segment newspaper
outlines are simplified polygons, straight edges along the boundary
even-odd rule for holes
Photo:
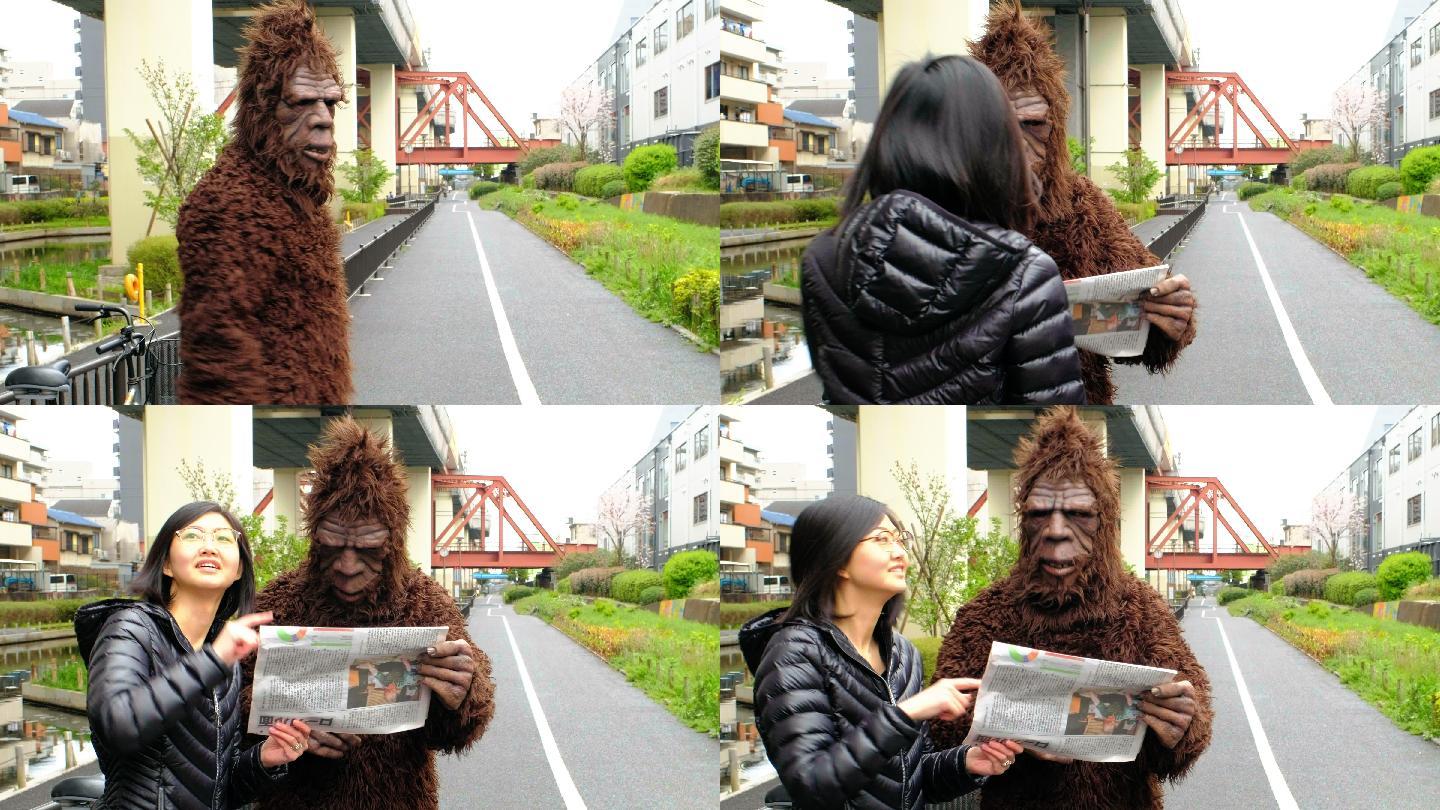
[[[393,733],[422,727],[426,720],[432,690],[422,683],[417,666],[426,649],[445,641],[449,627],[340,628],[267,626],[258,627],[260,638],[247,731],[252,734],[268,734],[268,726],[278,719],[299,718],[317,730],[333,733],[370,734]]]
[[[1133,357],[1143,353],[1151,324],[1145,316],[1140,298],[1169,274],[1170,265],[1158,266],[1071,280],[1064,283],[1070,305],[1076,348],[1112,357]]]
[[[964,743],[971,744],[993,739],[1011,739],[1029,749],[1080,760],[1099,762],[1133,762],[1141,747],[1147,727],[1141,718],[1138,695],[1151,687],[1172,681],[1177,672],[1166,669],[1064,655],[994,641],[973,710],[972,725]]]

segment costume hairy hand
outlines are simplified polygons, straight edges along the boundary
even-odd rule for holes
[[[1151,586],[1123,570],[1118,543],[1119,485],[1113,462],[1105,456],[1100,439],[1082,424],[1073,408],[1047,410],[1017,451],[1016,505],[1024,505],[1039,482],[1067,480],[1083,484],[1093,493],[1097,527],[1089,540],[1088,557],[1069,586],[1061,586],[1041,568],[1042,542],[1027,531],[1022,532],[1020,558],[1010,576],[990,586],[961,608],[938,653],[934,678],[981,676],[993,640],[1061,653],[1173,669],[1194,686],[1197,707],[1189,727],[1175,748],[1166,748],[1150,730],[1139,755],[1133,763],[1049,763],[1024,754],[1005,775],[991,778],[982,791],[983,808],[1160,808],[1164,802],[1160,780],[1179,780],[1209,744],[1212,718],[1209,679],[1190,650],[1168,605]],[[958,746],[970,728],[970,716],[951,722],[931,722],[930,738],[937,749]]]
[[[333,148],[328,162],[315,163],[287,143],[278,111],[287,84],[302,68],[342,85],[334,51],[304,2],[263,7],[244,30],[249,43],[242,51],[233,138],[181,207],[176,230],[184,279],[180,303],[182,371],[178,383],[181,402],[223,404],[345,404],[351,398],[347,288],[340,257],[340,235],[325,206],[333,192]]]
[[[986,36],[971,45],[971,54],[994,72],[1015,102],[1029,160],[1043,190],[1034,227],[1024,234],[1056,261],[1063,279],[1074,279],[1162,264],[1134,235],[1108,196],[1086,178],[1075,173],[1070,163],[1065,126],[1070,102],[1063,83],[1064,63],[1055,52],[1047,33],[1023,16],[1018,5],[1006,2],[996,5],[988,18]],[[1140,357],[1120,359],[1121,363],[1141,363],[1152,373],[1164,373],[1172,367],[1181,352],[1195,337],[1195,321],[1192,317],[1187,332],[1177,341],[1152,327],[1144,353]],[[1111,404],[1115,397],[1109,358],[1081,350],[1083,376],[1089,404]]]
[[[433,698],[425,727],[395,734],[359,736],[357,745],[337,760],[308,754],[290,765],[291,778],[261,805],[262,810],[388,810],[392,808],[438,808],[438,781],[433,752],[465,752],[484,732],[494,712],[490,659],[472,643],[455,602],[441,587],[408,562],[405,544],[409,518],[405,473],[386,442],[347,417],[331,422],[309,456],[316,473],[305,501],[302,531],[312,539],[335,523],[365,526],[364,540],[383,535],[386,543],[374,550],[375,568],[362,567],[358,580],[336,573],[351,570],[336,562],[359,553],[353,548],[337,551],[313,540],[310,553],[297,569],[277,578],[257,596],[257,610],[275,611],[274,624],[308,626],[449,626],[448,640],[464,640],[476,667],[467,693],[454,710]],[[336,585],[362,581],[366,589],[351,601],[338,594]],[[246,687],[241,701],[248,713],[254,659],[245,664]]]

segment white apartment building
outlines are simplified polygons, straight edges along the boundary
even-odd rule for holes
[[[763,507],[772,501],[787,500],[818,500],[827,497],[834,489],[833,482],[828,479],[812,479],[807,476],[808,468],[806,464],[786,462],[765,462],[760,466],[756,485],[752,493],[754,501]]]
[[[699,406],[661,430],[655,444],[606,491],[630,492],[648,506],[648,518],[640,531],[627,534],[623,541],[625,553],[647,559],[652,568],[661,569],[669,556],[682,551],[718,548],[721,510],[717,497],[717,406]]]
[[[1415,148],[1440,144],[1440,3],[1435,0],[1401,0],[1397,4],[1385,43],[1366,64],[1362,65],[1345,83],[1353,92],[1376,92],[1381,109],[1375,125],[1363,127],[1359,134],[1360,149],[1373,153],[1379,162],[1397,166],[1406,153]],[[1335,113],[1334,140],[1337,145],[1350,145],[1350,135],[1341,129],[1345,122],[1337,109]]]
[[[35,543],[35,528],[40,527],[44,531],[48,525],[46,506],[37,499],[35,478],[44,476],[43,451],[38,456],[28,441],[21,437],[18,425],[22,420],[13,412],[0,410],[0,558],[33,562],[41,565],[60,562],[58,545],[43,547]],[[31,470],[32,463],[38,465]]]

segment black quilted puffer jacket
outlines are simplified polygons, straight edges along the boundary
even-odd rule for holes
[[[838,232],[821,234],[806,249],[802,262],[803,315],[812,364],[823,383],[826,402],[837,404],[1084,404],[1079,357],[1063,284],[1054,261],[1021,234],[994,225],[963,220],[914,192],[896,191],[871,201],[845,220]]]
[[[240,667],[223,664],[209,643],[195,652],[167,609],[144,601],[113,599],[85,605],[76,612],[75,625],[80,652],[89,672],[87,708],[97,755],[105,778],[105,793],[98,807],[143,810],[212,810],[244,806],[287,772],[285,766],[267,770],[260,765],[258,744],[241,751],[242,721],[239,711]],[[226,617],[217,617],[206,639],[214,639]]]
[[[884,678],[872,669],[837,626],[798,620],[779,622],[780,609],[748,621],[739,634],[742,653],[755,678],[755,718],[769,757],[795,807],[831,810],[838,808],[913,810],[929,802],[943,802],[977,788],[981,783],[964,771],[965,746],[939,751],[930,750],[924,724],[913,720],[895,705],[924,687],[922,660],[914,645],[899,635],[877,628],[877,639],[887,668]]]

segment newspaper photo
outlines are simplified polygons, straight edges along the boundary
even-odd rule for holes
[[[247,733],[267,734],[267,727],[278,719],[299,718],[318,730],[334,733],[385,734],[419,728],[425,724],[431,696],[429,687],[423,684],[417,667],[426,649],[445,641],[449,627],[340,628],[261,626]]]
[[[1127,762],[1136,759],[1148,728],[1141,718],[1139,695],[1153,686],[1170,682],[1177,673],[1172,670],[1064,655],[994,641],[972,712],[973,722],[964,744],[1007,739],[1049,754],[1096,762]]]
[[[1169,264],[1072,280],[1064,282],[1071,311],[1076,348],[1112,357],[1131,357],[1143,354],[1150,326],[1142,307],[1141,298],[1162,279],[1169,275]]]

